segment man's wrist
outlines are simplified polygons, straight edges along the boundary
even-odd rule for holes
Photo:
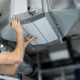
[[[17,33],[16,31],[17,35],[23,35],[23,32],[22,31],[18,31]]]

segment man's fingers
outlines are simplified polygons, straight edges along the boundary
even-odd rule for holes
[[[13,17],[12,20],[12,22],[19,22],[20,21],[17,17]]]
[[[32,37],[37,38],[37,36],[33,35],[29,35],[30,38],[34,38]]]
[[[37,39],[37,36],[31,35],[29,35],[29,38],[32,39]]]
[[[13,17],[12,24],[11,22],[12,27],[17,25],[17,24],[21,25],[20,22],[20,20],[15,17],[14,19]]]
[[[34,36],[35,37],[30,38],[33,40],[38,38]]]
[[[26,39],[28,42],[29,40],[32,41],[38,38],[38,37],[33,35],[29,35]]]
[[[20,23],[20,19],[16,18],[16,19],[18,23],[19,25]]]

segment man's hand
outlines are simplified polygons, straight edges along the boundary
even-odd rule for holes
[[[31,43],[33,40],[37,39],[37,36],[32,35],[28,35],[30,36],[25,39]]]
[[[12,22],[12,27],[16,32],[18,34],[23,34],[22,26],[19,20],[18,19],[14,19]],[[30,36],[26,38],[25,45],[24,43],[25,49],[33,40],[37,39],[37,37],[33,35],[30,35]]]
[[[30,44],[33,40],[37,39],[37,37],[33,35],[28,35],[30,36],[26,38],[25,43],[25,49],[29,43]]]
[[[12,22],[12,27],[16,32],[17,33],[22,33],[22,27],[19,20],[18,19],[14,19]]]

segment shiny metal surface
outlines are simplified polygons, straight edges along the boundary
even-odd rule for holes
[[[74,32],[72,32],[73,27],[76,27],[75,24],[77,24],[79,20],[80,16],[79,15],[80,13],[79,8],[80,0],[48,0],[48,4],[49,8],[48,6],[50,14],[50,15],[54,22],[55,22],[56,26],[60,32],[60,29],[63,34],[63,36],[68,36],[70,33],[70,36]],[[75,31],[75,28],[74,29],[73,31]],[[76,34],[75,32],[74,34]]]
[[[74,3],[77,8],[80,9],[80,0],[74,0]]]
[[[49,10],[58,11],[56,10],[61,10],[71,7],[69,6],[73,6],[72,0],[48,0],[48,1]]]

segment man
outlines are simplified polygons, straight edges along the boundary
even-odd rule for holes
[[[0,65],[1,63],[0,70],[0,74],[15,74],[17,69],[18,69],[19,64],[23,62],[23,60],[25,48],[26,47],[35,39],[37,38],[34,36],[33,36],[29,38],[27,38],[29,39],[25,42],[23,34],[22,27],[19,20],[15,19],[12,21],[12,27],[15,31],[17,36],[17,44],[15,49],[13,50],[15,51],[9,52],[5,51],[0,54]],[[2,66],[2,64],[3,64],[3,65]]]

